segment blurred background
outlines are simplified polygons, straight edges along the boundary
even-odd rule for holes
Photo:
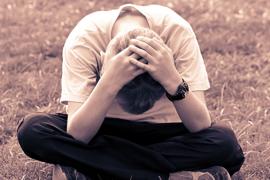
[[[63,45],[69,33],[79,20],[86,15],[94,11],[112,9],[126,3],[143,4],[161,4],[173,9],[190,23],[197,36],[206,65],[212,88],[206,94],[208,107],[214,120],[228,123],[236,133],[237,137],[245,152],[246,160],[240,172],[233,179],[265,180],[270,178],[270,59],[270,0],[264,0],[151,0],[147,1],[137,0],[112,0],[108,1],[102,0],[42,0],[1,0],[0,7],[0,123],[0,179],[51,179],[52,165],[33,160],[24,155],[16,140],[16,126],[19,120],[27,114],[36,111],[53,113],[64,112],[63,106],[59,104],[60,92],[61,62],[61,54]]]

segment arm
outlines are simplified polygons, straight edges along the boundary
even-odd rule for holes
[[[193,91],[195,92],[190,91],[186,96],[184,99],[174,101],[173,103],[179,116],[182,120],[186,127],[192,132],[196,132],[206,128],[210,127],[211,123],[211,119],[206,105],[203,91]],[[176,92],[177,86],[181,83],[182,79],[178,74],[175,75],[175,80],[171,79],[173,81],[167,81],[170,82],[165,88],[168,93],[173,94]]]
[[[87,143],[92,139],[99,129],[109,108],[117,94],[124,84],[131,80],[138,75],[143,73],[144,71],[129,63],[128,59],[132,59],[133,57],[130,52],[128,48],[113,57],[108,57],[104,61],[108,61],[106,69],[104,73],[101,77],[96,86],[87,99],[82,105],[78,104],[72,103],[68,119],[67,132],[77,139]]]
[[[85,102],[75,111],[72,108],[73,112],[69,113],[68,120],[67,128],[67,132],[73,136],[73,137],[86,143],[90,141],[99,129],[107,112],[115,97],[118,91],[118,87],[114,84],[112,84],[105,78],[101,78],[97,85],[92,92]],[[73,108],[75,105],[73,102]]]
[[[141,68],[149,72],[154,79],[161,83],[168,93],[173,94],[176,92],[177,86],[181,83],[182,79],[175,66],[174,61],[171,50],[162,42],[156,39],[151,39],[144,37],[132,41],[133,45],[131,46],[131,50],[135,53],[144,58],[148,61],[148,65],[132,59],[131,63],[136,65]],[[204,96],[200,93],[189,92],[185,99],[179,101],[175,101],[174,104],[175,107],[179,116],[187,128],[192,132],[196,132],[209,127],[211,123],[211,121],[208,110],[202,98],[197,98]]]

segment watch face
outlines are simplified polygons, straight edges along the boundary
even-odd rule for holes
[[[179,87],[177,91],[177,95],[175,96],[178,96],[180,98],[184,98],[185,97],[186,89],[183,85],[182,83],[180,86],[179,84]]]
[[[173,101],[176,100],[180,100],[185,98],[186,94],[189,90],[188,84],[183,80],[183,82],[178,86],[177,91],[174,95],[171,95],[167,93],[166,94],[169,100]]]
[[[185,97],[185,94],[186,92],[184,88],[181,88],[179,92],[179,94],[181,97]]]

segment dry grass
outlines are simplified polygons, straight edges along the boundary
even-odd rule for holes
[[[270,175],[270,130],[270,82],[270,30],[270,1],[266,0],[223,0],[178,0],[154,1],[150,2],[166,5],[174,9],[191,23],[198,37],[208,70],[212,88],[207,93],[208,105],[213,118],[218,121],[227,121],[235,131],[245,153],[246,161],[241,171],[243,175],[234,178],[243,178],[251,180],[258,180],[269,179]],[[65,39],[72,28],[81,17],[95,10],[112,8],[126,2],[132,2],[140,4],[145,4],[141,0],[127,1],[121,1],[111,0],[109,4],[105,1],[92,1],[80,0],[76,1],[66,0],[49,1],[25,0],[1,0],[0,13],[0,72],[1,76],[0,85],[1,102],[0,107],[0,151],[1,155],[0,162],[0,179],[49,179],[51,175],[51,165],[29,159],[21,151],[16,140],[16,123],[26,114],[34,111],[57,112],[63,111],[63,107],[58,103],[60,94],[61,56],[61,50]]]

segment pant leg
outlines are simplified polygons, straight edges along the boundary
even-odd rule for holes
[[[184,135],[172,137],[163,142],[153,144],[146,146],[151,149],[157,152],[161,153],[169,162],[173,163],[177,170],[198,170],[213,166],[222,166],[226,168],[231,175],[238,171],[241,167],[244,161],[244,155],[242,150],[237,140],[233,131],[227,127],[219,124],[214,123],[210,128],[194,133],[188,133]]]
[[[123,137],[133,142],[135,142],[162,154],[169,162],[173,163],[177,171],[186,170],[198,170],[212,166],[216,166],[217,165],[225,167],[231,175],[238,171],[241,167],[244,161],[244,156],[241,148],[233,131],[229,128],[219,123],[213,123],[211,127],[202,131],[195,133],[191,133],[184,127],[183,123],[160,123],[156,124],[146,123],[130,123],[127,120],[122,129],[119,123],[115,128],[115,123],[109,121],[103,125],[100,130],[105,132],[115,136]],[[134,129],[131,134],[130,129]],[[131,125],[137,125],[133,128]],[[125,127],[131,127],[129,128],[123,128]]]
[[[233,131],[229,128],[219,123],[213,123],[211,127],[202,131],[195,133],[191,133],[186,129],[182,123],[160,123],[156,124],[146,123],[134,123],[135,128],[132,128],[132,123],[125,121],[128,125],[123,125],[123,129],[120,125],[116,125],[120,128],[114,128],[115,124],[108,121],[100,130],[115,136],[123,137],[133,142],[135,142],[162,154],[169,162],[173,163],[177,171],[186,170],[198,170],[212,166],[216,166],[217,165],[225,167],[231,175],[238,171],[241,167],[244,161],[244,156],[241,148]],[[135,129],[131,134],[130,129]],[[131,128],[124,128],[125,126]]]
[[[71,166],[87,174],[98,172],[107,173],[120,179],[130,179],[130,174],[135,179],[155,179],[159,176],[166,180],[169,172],[173,172],[177,170],[192,169],[214,165],[218,165],[213,158],[209,160],[209,156],[214,152],[217,154],[221,153],[228,148],[226,144],[218,143],[223,141],[229,144],[236,141],[233,137],[229,138],[224,138],[224,131],[220,131],[216,132],[215,128],[205,130],[201,132],[192,134],[187,131],[182,123],[153,124],[147,123],[137,123],[129,121],[109,118],[105,119],[97,135],[91,141],[88,145],[74,139],[65,132],[66,126],[66,116],[40,114],[36,115],[31,115],[27,117],[18,129],[18,138],[22,148],[28,156],[43,161],[51,163],[57,163]],[[241,166],[234,157],[227,161],[228,168],[235,166],[235,170]],[[217,141],[213,141],[216,137]]]
[[[89,145],[75,139],[70,135],[66,133],[66,128],[67,116],[59,115],[54,115],[38,113],[29,115],[19,124],[17,134],[19,142],[25,154],[32,158],[49,163],[71,166],[86,174],[91,175],[98,173],[105,174],[118,179],[131,179],[159,179],[158,175],[163,179],[168,179],[168,172],[172,171],[176,168],[159,153],[154,151],[139,144],[146,144],[149,142],[159,142],[154,135],[160,127],[160,125],[153,126],[149,123],[135,123],[117,119],[106,118],[98,134],[91,140]],[[171,125],[163,128],[168,129],[161,138],[173,136],[172,132],[176,133],[182,129]],[[136,133],[141,140],[136,143],[128,139],[136,139]],[[126,131],[121,131],[121,129],[126,129]],[[147,133],[147,127],[149,130]],[[117,136],[122,135],[123,137]]]

